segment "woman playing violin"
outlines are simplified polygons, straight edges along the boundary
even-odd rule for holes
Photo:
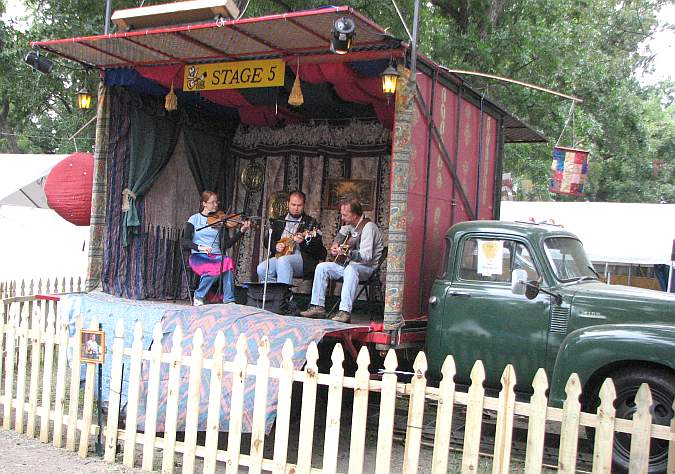
[[[223,255],[223,251],[233,246],[250,227],[250,221],[245,221],[231,234],[222,230],[231,227],[226,215],[221,216],[216,214],[218,207],[218,196],[213,191],[203,191],[201,195],[200,211],[189,218],[185,225],[181,244],[182,248],[191,250],[189,261],[190,266],[195,273],[200,276],[199,284],[194,294],[194,306],[204,305],[204,298],[213,284],[218,278],[222,270],[222,285],[223,303],[230,303],[234,301],[234,261],[229,257]],[[207,226],[215,221],[216,225]]]

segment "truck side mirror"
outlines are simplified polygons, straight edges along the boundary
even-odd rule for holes
[[[512,271],[511,282],[511,290],[513,294],[518,295],[522,295],[526,294],[527,286],[527,272],[522,269],[516,269]]]

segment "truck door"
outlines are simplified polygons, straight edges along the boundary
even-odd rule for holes
[[[511,271],[519,268],[528,271],[528,280],[538,280],[541,274],[526,241],[514,237],[467,235],[458,243],[452,281],[446,289],[444,302],[443,335],[441,339],[455,358],[459,379],[468,382],[468,376],[475,361],[481,359],[484,363],[489,386],[497,386],[506,363],[511,363],[515,368],[518,384],[523,388],[529,387],[536,370],[545,364],[549,306],[549,296],[541,295],[532,300],[511,293]]]

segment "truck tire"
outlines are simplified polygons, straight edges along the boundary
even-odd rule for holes
[[[629,369],[625,368],[615,372],[611,376],[615,385],[617,396],[615,403],[617,418],[631,419],[636,410],[635,397],[639,388],[642,383],[647,383],[650,388],[653,401],[652,411],[653,423],[661,425],[669,425],[674,415],[673,408],[673,402],[675,395],[675,374],[667,369],[634,366]],[[668,458],[668,440],[653,439],[650,446],[649,473],[659,474],[666,473]],[[614,472],[628,472],[630,448],[630,435],[623,433],[616,433],[614,443],[614,454],[613,458]]]

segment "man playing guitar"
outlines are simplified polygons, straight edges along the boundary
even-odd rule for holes
[[[267,281],[291,284],[293,278],[311,274],[319,262],[325,260],[327,253],[321,239],[317,221],[312,217],[304,213],[305,195],[302,191],[294,191],[289,194],[288,207],[288,213],[284,218],[272,222],[272,239],[273,245],[269,255],[269,272],[267,276]],[[257,273],[260,282],[265,282],[267,262],[263,260],[257,267]]]
[[[325,301],[325,295],[329,279],[343,278],[339,310],[331,319],[335,321],[350,322],[352,306],[357,293],[359,281],[367,279],[374,271],[383,252],[383,244],[381,231],[374,223],[364,216],[362,206],[357,199],[351,198],[342,202],[340,206],[340,212],[344,224],[336,236],[330,250],[333,261],[320,263],[316,268],[314,278],[310,308],[306,311],[300,313],[303,317],[316,318],[326,318]]]

